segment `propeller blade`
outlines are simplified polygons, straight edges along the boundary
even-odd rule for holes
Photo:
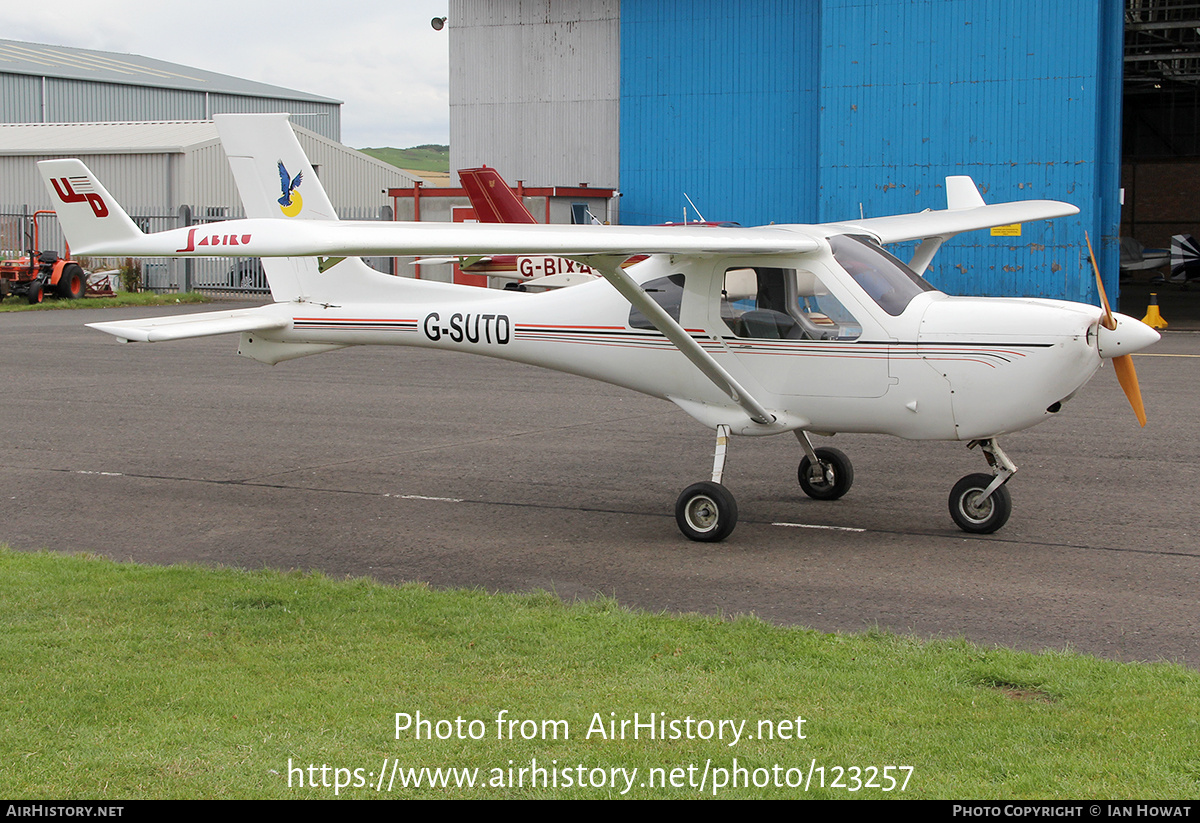
[[[1085,240],[1087,244],[1089,259],[1092,265],[1095,274],[1098,292],[1105,314],[1101,321],[1104,327],[1110,330],[1115,330],[1117,325],[1109,304],[1088,234],[1085,230]]]
[[[1140,426],[1145,427],[1147,419],[1136,374],[1131,355],[1123,355],[1111,359],[1120,384],[1139,422]]]
[[[1139,385],[1131,355],[1127,354],[1111,358],[1119,382],[1138,420],[1140,426],[1145,427],[1147,420]],[[1085,231],[1085,239],[1088,248],[1089,258],[1095,274],[1098,291],[1104,312],[1101,323],[1104,328],[1114,332],[1117,328],[1118,323],[1111,310],[1088,234]]]

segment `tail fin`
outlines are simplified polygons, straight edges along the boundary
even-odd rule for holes
[[[266,114],[218,114],[213,116],[248,218],[279,218],[337,220],[336,212],[290,125],[287,113]]]
[[[213,116],[248,218],[287,218],[301,220],[338,220],[335,210],[290,124],[287,113],[264,114],[218,114]],[[350,280],[380,275],[356,257],[332,263],[314,258],[263,258],[262,262],[275,302],[322,297],[335,293],[344,298]]]
[[[70,238],[75,254],[94,254],[106,244],[112,242],[128,245],[144,238],[144,234],[86,166],[77,159],[39,161],[38,166],[55,207],[56,212],[65,235]]]
[[[495,169],[484,167],[473,169],[465,169],[457,171],[463,186],[466,191],[479,221],[485,223],[521,223],[532,224],[538,222]]]
[[[1171,272],[1169,282],[1178,283],[1184,283],[1200,275],[1200,245],[1191,234],[1179,234],[1172,237],[1170,254]]]

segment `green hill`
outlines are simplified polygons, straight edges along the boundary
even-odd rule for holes
[[[449,146],[428,144],[404,149],[399,149],[388,147],[358,149],[362,152],[399,168],[417,171],[449,172]]]

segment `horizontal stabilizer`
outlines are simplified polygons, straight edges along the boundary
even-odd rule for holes
[[[147,342],[158,342],[241,332],[279,330],[287,328],[291,322],[291,318],[273,313],[268,314],[260,308],[182,315],[136,320],[108,321],[86,325],[117,337],[124,341]]]

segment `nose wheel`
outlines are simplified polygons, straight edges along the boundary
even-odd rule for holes
[[[985,534],[995,532],[1007,522],[1011,512],[1011,495],[1005,486],[998,487],[990,496],[984,496],[987,489],[994,479],[992,475],[977,473],[966,476],[956,483],[951,492],[949,500],[950,514],[955,523],[963,530],[970,533]]]
[[[969,442],[969,449],[979,446],[993,471],[991,475],[981,473],[966,475],[954,485],[949,498],[949,508],[952,519],[964,531],[975,534],[990,534],[1001,528],[1007,521],[1011,513],[1011,496],[1005,484],[1018,469],[1000,448],[994,438]]]

